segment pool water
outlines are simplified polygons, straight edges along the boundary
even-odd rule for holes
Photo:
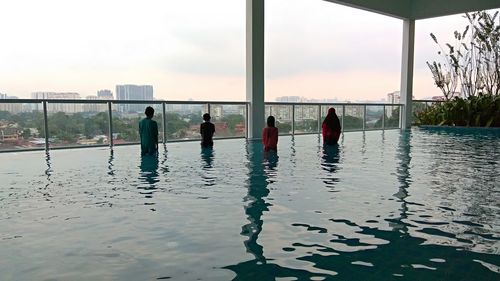
[[[218,140],[213,150],[202,150],[198,143],[170,143],[155,157],[140,158],[139,146],[116,147],[113,151],[102,148],[0,154],[0,280],[335,280],[500,280],[500,130],[434,129],[430,128],[401,133],[399,130],[345,133],[338,147],[323,147],[317,135],[279,137],[278,154],[263,154],[261,143],[242,140]]]

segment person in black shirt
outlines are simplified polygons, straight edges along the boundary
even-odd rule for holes
[[[204,147],[212,147],[213,145],[213,136],[215,132],[215,128],[214,124],[210,122],[211,116],[210,118],[210,114],[206,113],[203,116],[204,124],[203,122],[200,126],[200,132],[202,139],[201,145]]]

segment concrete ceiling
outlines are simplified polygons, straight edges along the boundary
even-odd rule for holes
[[[416,20],[450,15],[489,9],[500,8],[500,0],[323,0],[330,2],[348,6],[402,19],[414,19]]]

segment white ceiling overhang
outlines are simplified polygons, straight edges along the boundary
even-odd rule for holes
[[[323,0],[330,2],[348,6],[381,14],[402,19],[414,19],[416,20],[444,16],[476,11],[500,8],[500,0]]]

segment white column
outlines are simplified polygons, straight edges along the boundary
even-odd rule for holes
[[[402,129],[407,129],[411,128],[412,118],[412,109],[413,87],[413,79],[414,57],[414,48],[415,26],[415,20],[411,19],[405,19],[403,23],[403,38],[402,55],[401,78],[401,82],[400,95],[401,101],[404,105],[404,111],[402,115]]]
[[[249,104],[249,111],[247,123],[248,125],[248,139],[257,139],[261,138],[261,132],[265,122],[264,85],[264,0],[246,0],[246,93]]]

